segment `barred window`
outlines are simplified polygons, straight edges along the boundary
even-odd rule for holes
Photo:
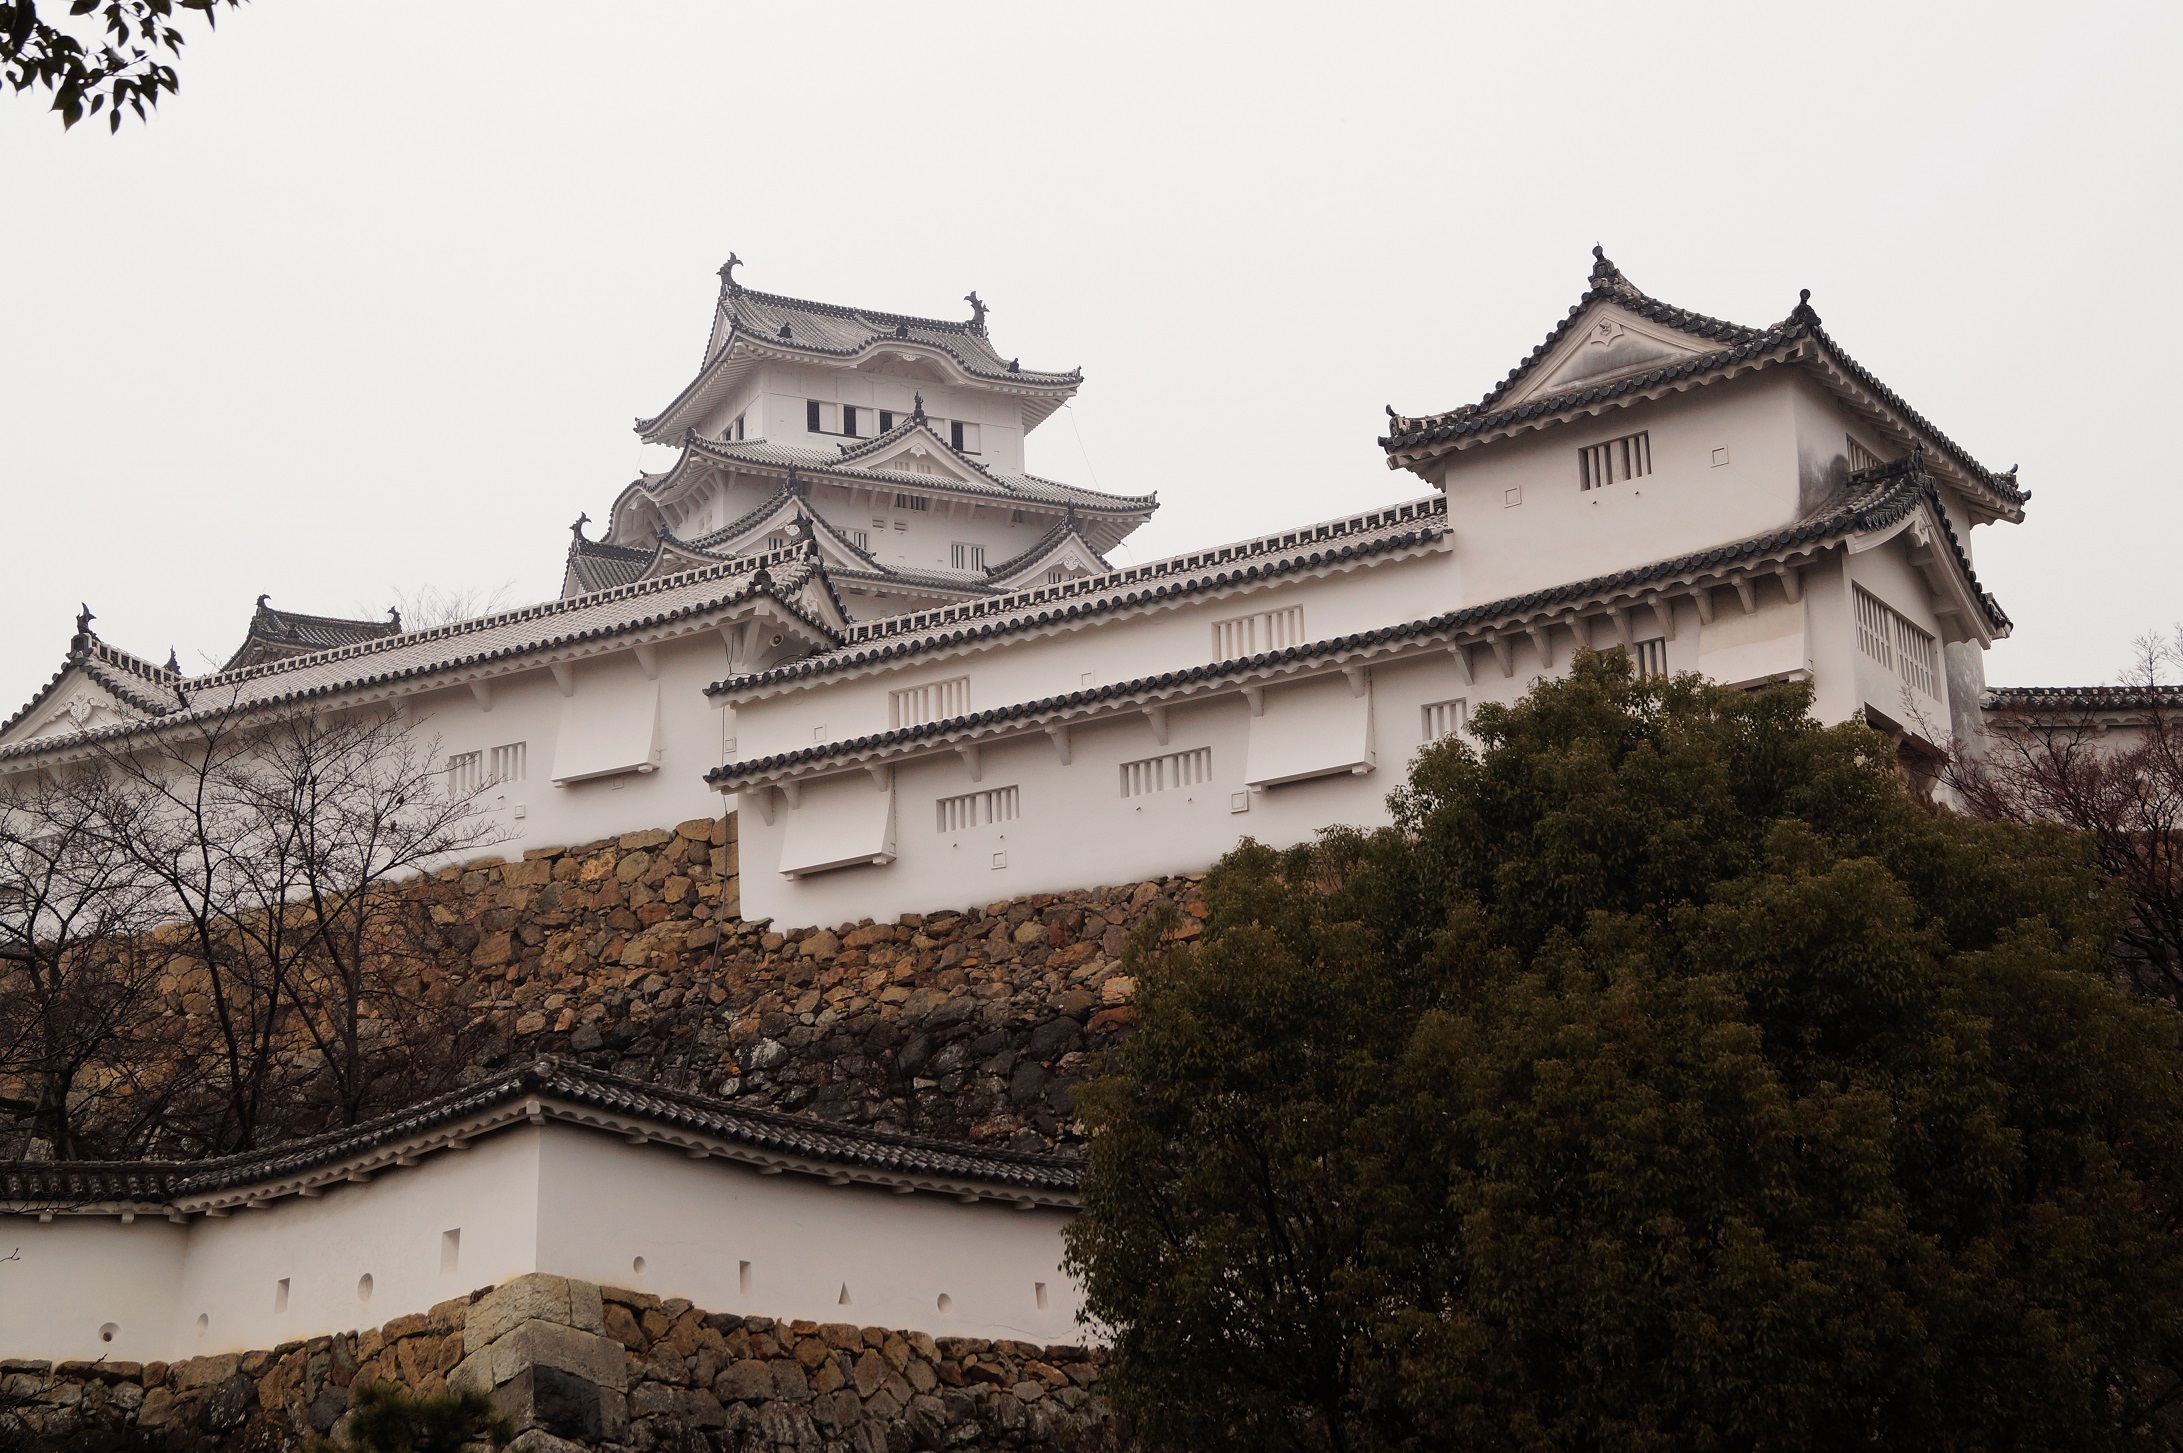
[[[869,550],[869,533],[862,529],[852,529],[844,531],[851,544],[860,550]]]
[[[496,783],[520,782],[525,779],[527,764],[527,745],[524,741],[493,747],[490,756],[490,781]]]
[[[1668,675],[1667,644],[1664,638],[1655,638],[1635,642],[1630,650],[1637,675],[1641,677],[1656,677]]]
[[[1454,699],[1423,705],[1422,710],[1423,740],[1428,743],[1440,741],[1454,735],[1465,726],[1467,718],[1467,708],[1465,699]]]
[[[945,720],[966,714],[968,710],[968,678],[964,676],[919,686],[897,689],[889,693],[890,727],[898,728]]]
[[[1881,458],[1854,437],[1848,437],[1847,442],[1848,467],[1853,472],[1877,466],[1883,462]]]
[[[914,511],[929,511],[930,501],[928,497],[898,492],[894,496],[894,508]]]
[[[979,826],[1016,820],[1020,815],[1020,792],[1018,786],[1012,785],[939,799],[936,804],[937,830],[942,833],[956,832]]]
[[[951,561],[953,569],[962,570],[977,570],[982,571],[985,567],[985,545],[960,542],[953,542],[951,546]]]
[[[1210,781],[1210,747],[1178,752],[1122,763],[1120,767],[1120,795],[1127,799]]]
[[[1214,661],[1230,660],[1302,644],[1304,639],[1304,618],[1302,605],[1273,610],[1213,622]]]
[[[1641,431],[1580,449],[1580,480],[1583,491],[1602,488],[1614,483],[1652,474],[1648,432]]]
[[[483,753],[475,751],[449,755],[446,762],[446,792],[451,799],[468,796],[480,790],[484,784],[483,773]]]
[[[1861,587],[1853,589],[1858,642],[1861,650],[1884,667],[1893,669],[1894,664],[1892,643],[1894,612]]]
[[[1859,648],[1870,658],[1894,671],[1908,686],[1937,701],[1939,697],[1939,665],[1936,639],[1861,587],[1853,590]]]

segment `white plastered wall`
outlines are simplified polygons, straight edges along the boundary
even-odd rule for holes
[[[271,1347],[312,1336],[372,1327],[533,1270],[686,1297],[703,1308],[1045,1342],[1077,1341],[1078,1290],[1060,1268],[1066,1211],[842,1185],[801,1173],[771,1175],[730,1160],[695,1160],[664,1144],[635,1145],[595,1130],[551,1122],[510,1126],[358,1184],[336,1183],[318,1197],[283,1196],[259,1208],[177,1225],[151,1215],[125,1225],[116,1215],[11,1216],[0,1221],[0,1240],[20,1258],[0,1263],[0,1357],[153,1361]],[[750,1292],[743,1292],[742,1263],[750,1263]]]
[[[317,1198],[286,1197],[261,1208],[175,1225],[154,1216],[127,1224],[108,1216],[8,1217],[0,1232],[22,1260],[0,1266],[0,1356],[148,1361],[275,1346],[285,1341],[371,1326],[536,1268],[537,1133],[525,1127],[480,1139],[467,1152],[435,1154],[416,1167],[383,1173],[367,1183],[338,1185]],[[443,1236],[460,1230],[456,1266],[442,1271]],[[289,1280],[286,1307],[280,1309],[278,1282]],[[359,1298],[360,1279],[372,1277],[370,1297]],[[102,1341],[100,1328],[111,1325],[114,1339]]]
[[[422,740],[438,740],[438,758],[476,750],[491,758],[492,748],[518,742],[525,744],[525,780],[494,785],[479,801],[495,828],[509,836],[493,850],[514,858],[530,847],[566,846],[719,813],[717,796],[705,790],[701,776],[720,756],[720,712],[704,695],[704,687],[726,673],[727,656],[719,634],[708,632],[657,646],[658,681],[647,680],[631,651],[575,662],[571,675],[574,697],[564,697],[554,674],[544,667],[492,679],[486,707],[467,685],[441,689],[410,699]],[[562,730],[573,706],[592,713],[586,720],[649,723],[657,699],[658,752],[653,771],[630,771],[556,786],[553,779]]]
[[[1779,528],[1798,516],[1798,461],[1790,411],[1791,381],[1778,372],[1735,380],[1457,453],[1444,468],[1450,520],[1464,564],[1465,603],[1483,602],[1618,571]],[[1648,433],[1653,474],[1590,490],[1580,488],[1580,449],[1642,430]]]
[[[695,1162],[661,1147],[632,1147],[606,1136],[563,1131],[547,1137],[538,1236],[541,1267],[563,1275],[688,1299],[709,1310],[925,1330],[932,1333],[1056,1342],[1078,1341],[1079,1292],[1060,1269],[1064,1210],[1022,1211],[989,1200],[966,1205],[936,1194],[897,1195],[885,1187],[835,1186],[805,1174],[768,1176],[747,1165],[720,1160]]]

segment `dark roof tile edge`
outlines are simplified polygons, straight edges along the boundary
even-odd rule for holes
[[[880,747],[898,745],[975,726],[998,724],[1028,714],[1065,709],[1211,679],[1268,665],[1307,660],[1453,628],[1459,629],[1702,568],[1725,565],[1778,550],[1829,543],[1848,534],[1893,524],[1920,502],[1933,497],[1934,485],[1929,476],[1902,474],[1902,484],[1866,500],[1848,500],[1833,511],[1768,534],[1607,575],[1569,583],[1405,623],[1223,662],[1216,662],[963,716],[726,764],[707,773],[706,780],[719,787],[739,779]]]
[[[793,1155],[829,1164],[911,1175],[945,1176],[1021,1190],[1074,1193],[1082,1168],[1075,1158],[965,1146],[939,1140],[835,1124],[771,1111],[740,1108],[731,1101],[665,1087],[546,1058],[360,1125],[284,1146],[200,1162],[45,1162],[0,1164],[0,1199],[21,1203],[166,1202],[239,1189],[307,1174],[511,1103],[539,1097],[621,1114],[779,1154]]]
[[[758,593],[745,582],[742,590],[703,599],[672,611],[623,619],[589,629],[466,656],[443,658],[394,671],[346,678],[318,686],[284,692],[248,703],[246,711],[273,710],[301,701],[411,680],[445,671],[486,664],[666,624],[706,613]],[[0,761],[48,750],[122,738],[206,718],[226,707],[184,708],[155,717],[53,739],[37,738],[0,747]],[[783,596],[802,584],[800,579],[787,592],[765,587],[761,591],[823,638],[839,639],[837,632]],[[685,584],[705,572],[687,572],[679,576],[663,576],[589,596],[566,597],[568,601],[589,602],[663,582]],[[348,647],[246,669],[250,672],[263,672],[279,666],[293,667],[364,650],[360,647]],[[737,565],[783,564],[774,553],[736,558]],[[742,572],[720,568],[723,576]]]
[[[864,633],[853,627],[847,638],[850,643],[871,642],[865,649],[807,659],[711,684],[708,696],[825,674],[965,640],[990,638],[1063,620],[1073,620],[1142,603],[1243,581],[1276,577],[1321,564],[1360,558],[1437,539],[1446,534],[1445,501],[1434,499],[1437,509],[1419,510],[1405,519],[1422,521],[1419,528],[1342,543],[1344,535],[1329,536],[1323,543],[1340,547],[1313,551],[1298,543],[1287,557],[1270,551],[1262,564],[1247,556],[1216,562],[1233,566],[1198,579],[1172,580],[1160,571],[1165,567],[1212,569],[1213,550],[1100,576],[1095,576],[864,624]],[[868,628],[900,620],[920,621],[929,618],[933,628],[881,637]],[[1058,604],[1072,596],[1089,596],[1139,581],[1156,582],[1147,588],[1064,606]],[[1030,613],[1029,607],[1050,602],[1057,608]],[[1020,611],[996,620],[980,619],[993,613]],[[967,629],[946,630],[960,621],[972,624]],[[1318,525],[1285,534],[1303,536]],[[1375,514],[1394,514],[1402,505]]]

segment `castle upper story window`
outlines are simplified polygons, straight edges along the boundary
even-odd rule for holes
[[[928,497],[897,492],[894,496],[894,508],[912,511],[929,511],[931,501]]]
[[[1580,449],[1580,487],[1584,490],[1603,488],[1614,483],[1647,476],[1652,473],[1648,431],[1642,431]]]
[[[985,570],[985,547],[981,544],[953,542],[951,546],[951,565],[955,570]]]
[[[894,427],[896,417],[892,411],[878,410],[863,406],[806,400],[806,432],[857,438],[872,438],[885,433]]]
[[[948,425],[950,442],[953,448],[962,453],[975,454],[982,452],[980,425],[953,420]]]
[[[746,436],[746,422],[747,414],[739,415],[723,429],[721,437],[725,441],[733,442],[743,440]]]

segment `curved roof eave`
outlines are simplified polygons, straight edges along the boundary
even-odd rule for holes
[[[1825,330],[1806,292],[1785,320],[1763,329],[1734,324],[1666,304],[1636,289],[1597,248],[1587,291],[1526,358],[1477,403],[1438,414],[1408,417],[1391,414],[1388,434],[1379,440],[1390,468],[1414,470],[1466,445],[1462,440],[1559,423],[1617,401],[1632,402],[1669,386],[1690,387],[1725,369],[1733,373],[1799,360],[1783,350],[1802,340],[1811,340],[1897,420],[1899,428],[1914,440],[1921,435],[1961,470],[1965,487],[1986,497],[1993,516],[2019,522],[2029,494],[2017,487],[2013,475],[1991,471],[1850,356]],[[1677,331],[1726,346],[1630,375],[1505,407],[1498,406],[1547,359],[1595,306],[1614,305]]]
[[[549,1120],[663,1144],[688,1154],[742,1161],[762,1167],[895,1188],[1066,1209],[1074,1206],[1082,1164],[1072,1157],[987,1148],[821,1121],[640,1081],[548,1057],[355,1126],[272,1148],[197,1162],[47,1162],[0,1164],[0,1205],[57,1209],[164,1207],[184,1215],[255,1205],[355,1176],[416,1165],[422,1152],[466,1146],[471,1139],[517,1125]]]

